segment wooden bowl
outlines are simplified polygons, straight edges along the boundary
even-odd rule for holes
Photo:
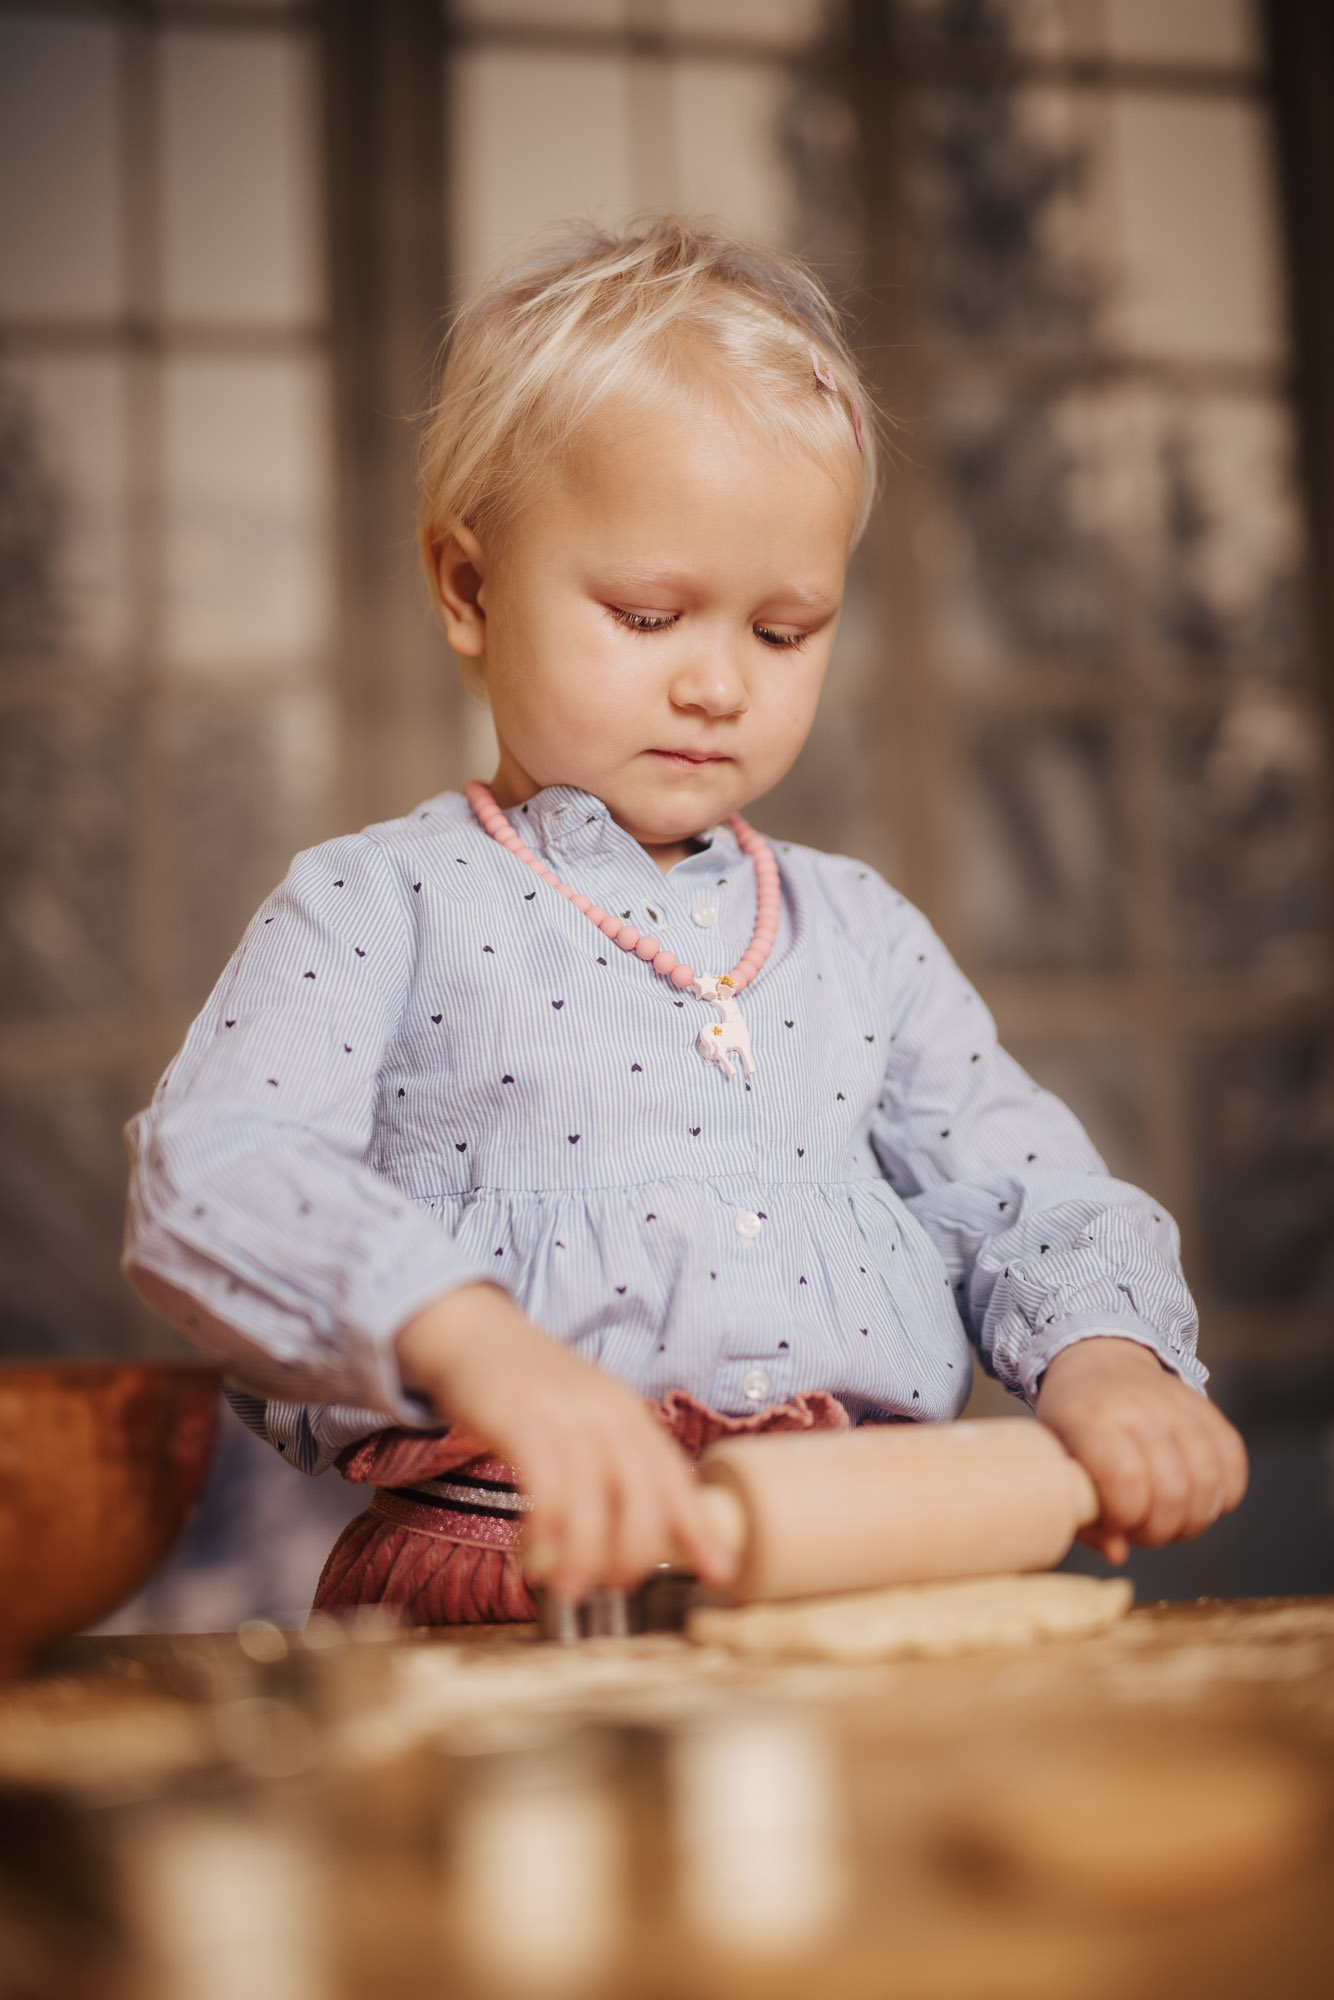
[[[101,1618],[134,1593],[158,1566],[177,1539],[202,1493],[211,1463],[218,1427],[220,1374],[202,1364],[89,1361],[0,1365],[0,1674],[24,1671],[47,1648]]]

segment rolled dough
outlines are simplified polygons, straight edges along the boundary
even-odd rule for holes
[[[688,1635],[696,1644],[721,1647],[745,1655],[863,1662],[902,1657],[945,1657],[989,1648],[1026,1646],[1045,1639],[1087,1635],[1108,1628],[1128,1610],[1134,1594],[1130,1581],[1049,1572],[911,1585],[775,1604],[697,1608],[688,1618]]]

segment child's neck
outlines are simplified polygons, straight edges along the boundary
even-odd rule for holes
[[[664,846],[641,844],[659,868],[665,873],[679,862],[704,849],[704,843],[696,838]]]

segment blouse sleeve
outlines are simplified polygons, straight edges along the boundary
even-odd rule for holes
[[[375,841],[356,835],[304,852],[256,917],[145,1111],[127,1129],[133,1167],[123,1269],[132,1285],[175,1329],[238,1377],[278,1398],[354,1407],[410,1424],[424,1421],[424,1406],[403,1390],[392,1341],[405,1320],[435,1297],[491,1274],[461,1255],[439,1225],[374,1168],[383,1058],[401,1015],[412,972],[415,932],[402,887]]]
[[[1207,1377],[1195,1354],[1196,1312],[1181,1272],[1177,1229],[1163,1206],[1127,1183],[1112,1179],[1075,1117],[998,1046],[992,1017],[919,912],[899,906],[889,963],[890,1054],[870,1137],[884,1174],[942,1253],[961,1317],[989,1372],[1031,1402],[1048,1363],[1067,1345],[1098,1334],[1116,1335],[1149,1346],[1166,1366],[1198,1389]]]

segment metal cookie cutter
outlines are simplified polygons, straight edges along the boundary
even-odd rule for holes
[[[580,1605],[538,1586],[535,1591],[539,1637],[546,1642],[572,1645],[589,1638],[625,1638],[645,1633],[683,1630],[689,1610],[704,1597],[703,1587],[694,1575],[665,1563],[632,1592],[600,1585]]]

